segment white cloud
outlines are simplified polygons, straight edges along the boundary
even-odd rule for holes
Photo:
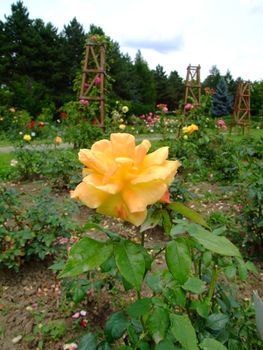
[[[158,64],[162,65],[167,73],[175,69],[185,79],[187,64],[201,65],[201,76],[204,80],[212,65],[216,65],[223,75],[228,68],[235,78],[240,77],[252,80],[263,80],[263,75],[260,61],[263,56],[262,33],[263,11],[263,0],[161,0],[46,0],[23,0],[24,5],[28,8],[31,19],[42,18],[47,24],[48,20],[60,30],[75,16],[88,32],[91,23],[101,27],[107,35],[119,43],[122,51],[130,55],[133,60],[139,48],[152,70]],[[0,19],[4,19],[4,13],[11,14],[11,4],[16,0],[0,0]]]

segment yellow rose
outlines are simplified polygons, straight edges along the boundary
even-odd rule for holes
[[[31,136],[29,134],[25,134],[23,137],[23,140],[28,142],[31,141]]]
[[[58,136],[54,139],[55,144],[57,144],[58,145],[62,143],[62,138]]]
[[[189,125],[191,126],[183,127],[182,130],[184,134],[186,134],[191,135],[193,132],[198,130],[198,126],[194,124]]]
[[[82,149],[79,153],[79,160],[87,167],[83,171],[83,181],[71,193],[71,197],[79,200],[87,206],[96,209],[98,213],[120,218],[129,222],[137,226],[143,223],[147,214],[147,206],[155,203],[163,197],[172,181],[180,165],[179,161],[171,161],[167,160],[168,154],[168,147],[163,147],[158,149],[152,153],[148,154],[147,153],[151,146],[149,140],[143,140],[140,144],[136,146],[134,136],[126,133],[115,133],[110,135],[110,140],[102,140],[94,143],[91,149]]]
[[[130,110],[129,109],[127,106],[123,106],[122,108],[122,112],[125,113],[126,113]]]
[[[120,124],[119,127],[119,129],[124,130],[126,127],[126,125],[124,124]]]

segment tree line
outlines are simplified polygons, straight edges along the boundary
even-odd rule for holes
[[[85,43],[88,35],[94,34],[105,35],[102,28],[91,23],[88,34],[75,17],[59,32],[51,22],[45,23],[40,19],[31,19],[28,11],[21,0],[11,5],[11,15],[5,16],[5,20],[0,22],[0,106],[12,106],[29,111],[33,115],[40,113],[43,107],[52,106],[58,108],[67,102],[78,98],[74,85],[75,77],[81,72],[85,49]],[[157,103],[164,103],[168,105],[169,110],[175,110],[183,99],[185,86],[183,79],[175,69],[168,76],[161,65],[157,65],[155,69],[151,70],[139,50],[133,62],[129,55],[121,52],[119,43],[106,36],[107,40],[106,54],[107,72],[110,82],[107,92],[108,99],[119,99],[131,102],[137,113],[151,111]],[[234,80],[229,70],[223,77],[216,66],[212,66],[209,74],[203,82],[202,87],[210,87],[216,91],[219,82],[223,79],[225,83],[224,91],[228,100],[228,110],[230,114],[238,82],[241,78]],[[251,94],[251,109],[254,114],[262,114],[263,81],[252,83]]]

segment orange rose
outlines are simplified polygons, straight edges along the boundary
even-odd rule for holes
[[[60,136],[56,136],[54,140],[55,144],[60,145],[62,142],[62,138]]]
[[[167,160],[168,154],[168,147],[163,147],[147,155],[147,153],[151,146],[149,140],[143,140],[137,147],[135,144],[135,137],[126,133],[115,133],[111,135],[110,140],[102,140],[97,142],[89,149],[82,149],[79,153],[79,159],[86,167],[83,171],[83,181],[71,193],[71,197],[79,200],[90,208],[96,208],[98,213],[120,218],[129,222],[137,226],[143,223],[147,214],[147,206],[155,203],[164,197],[180,165],[179,161],[171,161]]]

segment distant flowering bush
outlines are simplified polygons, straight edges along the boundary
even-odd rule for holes
[[[100,85],[101,81],[101,78],[100,77],[96,77],[95,80],[95,85]]]
[[[79,103],[82,105],[84,105],[88,106],[89,105],[89,101],[84,99],[81,99]]]
[[[218,120],[217,120],[216,124],[218,128],[225,130],[227,130],[227,127],[224,120],[222,119]]]
[[[159,104],[156,105],[157,109],[165,113],[169,111],[168,110],[167,104],[161,104],[163,103]]]
[[[184,106],[184,110],[187,111],[189,111],[194,108],[193,104],[189,103],[188,103]]]
[[[87,167],[83,171],[84,178],[74,191],[71,191],[71,197],[79,200],[89,207],[97,209],[98,213],[120,218],[137,226],[141,224],[145,220],[147,213],[147,206],[155,203],[164,197],[167,198],[166,192],[174,177],[180,164],[178,161],[171,161],[167,160],[168,154],[168,147],[163,147],[147,155],[147,153],[151,146],[148,140],[143,141],[136,147],[134,136],[126,133],[112,133],[109,140],[105,139],[94,143],[91,149],[82,149],[79,153],[79,160]]]

